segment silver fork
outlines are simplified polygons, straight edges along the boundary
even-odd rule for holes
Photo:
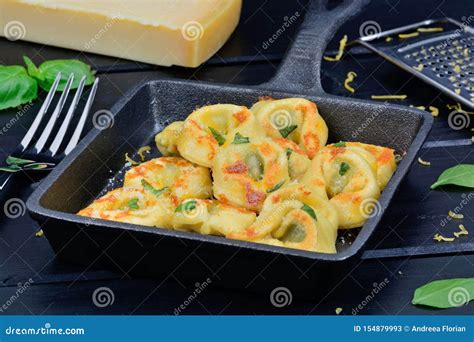
[[[46,151],[46,145],[66,102],[74,80],[74,74],[70,75],[62,94],[45,127],[34,146],[30,146],[39,126],[47,111],[53,99],[61,79],[61,74],[59,73],[55,80],[31,126],[13,153],[7,157],[0,167],[0,191],[4,189],[8,182],[14,174],[20,171],[50,170],[55,167],[64,155],[68,155],[78,143],[97,91],[99,78],[96,79],[92,87],[88,98],[77,125],[68,143],[62,153],[58,154],[63,141],[84,89],[86,78],[85,76],[81,79],[73,99],[55,137]]]

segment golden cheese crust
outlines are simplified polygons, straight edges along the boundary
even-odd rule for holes
[[[195,165],[185,159],[177,157],[161,157],[150,160],[132,168],[126,172],[124,182],[124,187],[135,188],[139,189],[143,188],[143,179],[154,188],[159,189],[167,188],[170,197],[176,205],[183,200],[189,198],[209,198],[212,194],[212,184],[209,169],[204,167]]]
[[[314,157],[320,148],[326,144],[328,137],[328,128],[324,120],[319,113],[316,104],[303,98],[291,98],[276,100],[269,98],[265,98],[256,103],[251,109],[260,125],[264,128],[268,136],[275,138],[283,137],[293,141],[304,150],[310,159]]]
[[[288,164],[287,158],[284,150],[271,139],[267,138],[251,140],[247,143],[241,144],[233,144],[220,148],[216,156],[212,170],[214,180],[213,189],[215,198],[224,203],[231,204],[258,212],[262,206],[267,194],[271,192],[273,188],[282,186],[289,183]]]

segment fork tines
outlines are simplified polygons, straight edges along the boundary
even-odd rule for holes
[[[74,74],[70,74],[64,89],[54,110],[39,138],[34,146],[34,153],[38,154],[43,151],[67,100],[74,81]],[[64,139],[72,118],[76,110],[85,86],[86,76],[82,76],[79,85],[65,117],[48,150],[53,157],[57,154]],[[37,131],[42,120],[47,111],[58,88],[62,76],[59,72],[45,100],[31,126],[22,140],[21,145],[22,152],[27,150],[34,136]],[[96,78],[78,123],[68,144],[64,151],[65,155],[69,154],[79,141],[85,122],[91,108],[98,86],[99,78]]]

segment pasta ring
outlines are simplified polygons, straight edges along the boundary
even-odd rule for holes
[[[173,228],[177,230],[194,231],[201,234],[225,236],[229,234],[241,232],[253,223],[256,218],[256,214],[248,210],[224,204],[214,200],[189,199],[182,202],[175,211],[173,218]]]
[[[189,198],[210,198],[212,195],[212,184],[209,169],[195,165],[179,157],[161,157],[150,160],[132,168],[126,172],[124,182],[124,187],[143,189],[143,180],[157,190],[167,188],[170,197],[176,206],[183,200]]]
[[[183,129],[184,121],[177,121],[172,123],[166,127],[159,133],[155,137],[155,142],[160,153],[164,156],[175,156],[179,155],[177,147],[177,142],[178,138],[181,133],[182,129]]]
[[[339,218],[339,228],[344,229],[353,228],[362,226],[371,214],[371,210],[377,205],[377,200],[380,195],[380,188],[377,181],[375,159],[371,154],[367,154],[356,147],[347,147],[325,146],[316,156],[312,161],[311,167],[303,178],[302,182],[313,189],[319,192],[326,191],[331,203],[336,207]]]
[[[206,167],[211,167],[219,146],[233,141],[237,132],[243,136],[248,137],[255,137],[260,134],[254,115],[249,111],[247,107],[228,104],[217,104],[203,107],[191,113],[185,121],[183,128],[177,142],[177,147],[181,156],[190,161]]]
[[[228,237],[262,243],[325,253],[336,253],[335,244],[337,236],[338,220],[338,214],[332,204],[325,199],[320,197],[308,188],[302,185],[295,184],[288,187],[280,189],[267,197],[260,214],[256,221],[241,234],[232,234]]]
[[[91,204],[77,213],[79,215],[89,217],[141,225],[165,228],[171,228],[173,213],[171,200],[166,195],[156,196],[144,189],[121,188],[117,188],[91,203]]]
[[[316,104],[303,98],[292,98],[277,100],[269,98],[265,98],[256,103],[251,109],[255,115],[259,123],[264,129],[268,136],[275,138],[283,137],[293,141],[301,147],[307,154],[310,159],[314,157],[320,148],[326,144],[328,136],[328,128],[324,120],[319,113]]]
[[[242,144],[230,144],[224,147],[220,148],[216,156],[212,170],[214,179],[213,189],[215,198],[223,203],[245,208],[254,211],[259,211],[268,193],[274,191],[289,182],[288,163],[285,151],[277,144],[269,138],[261,138]]]
[[[301,179],[306,172],[311,163],[310,159],[308,158],[306,154],[297,144],[290,140],[283,138],[274,138],[273,140],[282,148],[284,149],[287,156],[288,162],[288,167],[290,179],[297,181]]]
[[[377,168],[377,178],[380,189],[383,190],[386,186],[396,170],[397,164],[395,158],[395,151],[390,148],[374,145],[357,142],[345,142],[346,146],[351,147],[358,147],[364,149],[375,157]]]

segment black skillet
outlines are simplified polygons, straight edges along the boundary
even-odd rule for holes
[[[28,200],[27,206],[33,217],[39,221],[47,238],[58,255],[69,261],[89,265],[110,266],[123,273],[165,277],[176,277],[182,281],[203,281],[209,277],[223,286],[245,289],[269,291],[277,286],[286,286],[296,294],[317,294],[319,288],[330,286],[331,282],[346,276],[360,261],[360,256],[431,128],[433,118],[427,113],[401,106],[332,96],[324,93],[320,78],[321,59],[326,46],[338,27],[362,8],[366,1],[346,1],[334,9],[328,9],[324,1],[312,1],[297,36],[275,77],[269,82],[256,87],[248,87],[175,80],[159,80],[146,83],[131,91],[113,107],[115,121],[113,126],[103,131],[92,130],[78,146],[41,184]],[[317,103],[320,112],[329,126],[331,141],[358,141],[391,147],[404,156],[395,174],[381,196],[379,214],[368,220],[353,243],[338,244],[338,254],[323,254],[256,244],[217,237],[80,217],[74,214],[101,193],[120,184],[123,174],[125,153],[132,153],[142,146],[153,143],[153,136],[171,122],[184,119],[195,107],[213,103],[232,103],[250,106],[265,94],[274,98],[304,97]]]

